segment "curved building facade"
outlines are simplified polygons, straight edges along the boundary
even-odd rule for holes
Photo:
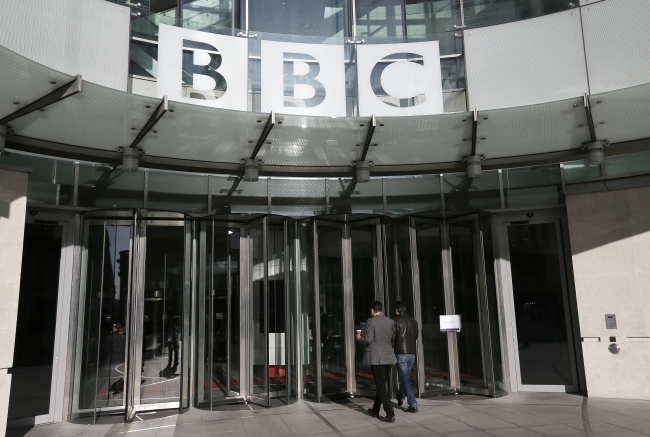
[[[648,356],[650,299],[645,286],[650,212],[645,202],[650,172],[648,53],[650,6],[640,0],[324,0],[313,2],[286,0],[147,0],[140,2],[44,0],[37,5],[11,0],[0,5],[0,249],[3,349],[0,358],[0,394],[8,427],[64,421],[95,423],[102,415],[123,415],[128,422],[144,411],[202,409],[217,410],[242,401],[267,407],[346,396],[374,396],[372,375],[353,336],[365,327],[370,301],[381,300],[390,315],[400,300],[422,327],[411,382],[418,397],[457,392],[496,397],[522,391],[573,393],[597,397],[650,399]]]

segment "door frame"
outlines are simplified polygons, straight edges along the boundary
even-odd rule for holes
[[[128,324],[130,331],[127,337],[127,344],[125,400],[124,410],[126,422],[131,422],[139,412],[166,409],[177,409],[182,410],[182,402],[184,382],[183,380],[184,366],[188,365],[187,357],[181,356],[179,360],[181,371],[179,378],[179,400],[175,401],[146,404],[141,404],[142,358],[144,303],[144,287],[146,256],[147,226],[159,226],[166,222],[172,223],[179,222],[175,225],[183,229],[183,268],[184,284],[191,280],[191,269],[188,269],[187,257],[191,257],[191,252],[187,253],[187,241],[188,237],[187,226],[188,219],[184,214],[171,212],[142,210],[134,210],[132,222],[132,237],[131,242],[132,256],[130,260],[129,303],[130,307]],[[181,314],[185,315],[187,306],[192,304],[185,299],[187,285],[181,289],[183,305]],[[188,350],[184,343],[178,352],[183,354]],[[185,338],[182,325],[180,334]]]
[[[7,429],[38,425],[62,421],[68,403],[64,407],[64,400],[67,389],[66,383],[68,372],[68,338],[72,331],[70,323],[72,310],[71,302],[74,279],[73,275],[77,241],[77,236],[75,232],[76,218],[74,213],[56,212],[33,207],[27,206],[28,213],[25,220],[25,225],[43,223],[62,226],[61,253],[59,268],[59,275],[57,301],[57,308],[53,354],[52,381],[50,391],[50,399],[49,412],[43,415],[12,419],[7,419]]]
[[[565,210],[560,209],[524,211],[500,214],[493,217],[496,235],[495,242],[495,250],[498,306],[503,317],[500,317],[506,368],[508,392],[553,392],[586,393],[586,386],[582,356],[577,308],[567,219]],[[563,299],[565,306],[565,318],[574,386],[522,385],[519,368],[517,336],[508,240],[508,226],[515,224],[536,224],[555,223],[557,244],[559,251],[563,291]]]

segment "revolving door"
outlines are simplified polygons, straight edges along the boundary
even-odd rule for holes
[[[213,409],[225,404],[240,402],[250,402],[269,407],[273,402],[287,403],[296,398],[295,355],[295,337],[296,315],[291,274],[294,254],[290,249],[293,245],[294,221],[283,217],[230,214],[197,220],[197,279],[195,312],[196,316],[194,405],[200,408]]]
[[[433,215],[409,216],[397,218],[355,215],[327,216],[302,221],[299,226],[302,271],[300,284],[302,332],[301,351],[303,375],[303,397],[316,400],[331,397],[353,395],[374,396],[374,384],[370,368],[362,363],[363,347],[354,340],[355,329],[365,330],[371,301],[378,300],[384,304],[385,314],[392,318],[395,314],[395,301],[403,301],[406,305],[408,314],[417,320],[421,329],[415,363],[411,376],[417,395],[424,396],[457,392],[494,395],[490,341],[490,331],[482,243],[478,215],[472,214],[452,219],[437,218]],[[459,314],[463,323],[460,332],[441,332],[439,317],[452,314]],[[312,265],[312,272],[303,265]]]
[[[124,414],[127,421],[131,421],[140,411],[189,407],[189,327],[191,222],[182,214],[137,210],[110,210],[84,214],[76,340],[76,346],[71,418],[76,421],[95,423],[101,415]]]

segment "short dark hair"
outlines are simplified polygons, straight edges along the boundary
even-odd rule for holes
[[[383,306],[381,302],[379,301],[373,301],[370,306],[372,310],[373,310],[376,312],[381,312],[383,308]]]
[[[406,313],[407,308],[406,307],[405,303],[402,301],[396,301],[395,303],[395,307],[396,311],[400,314]]]

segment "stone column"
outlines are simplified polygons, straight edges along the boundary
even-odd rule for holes
[[[13,356],[20,286],[27,194],[28,172],[22,169],[11,168],[0,164],[0,435],[4,436],[6,427],[11,379],[11,375],[7,373],[13,364]]]
[[[584,194],[568,195],[566,200],[582,346],[588,395],[596,397],[650,400],[650,201],[650,187]],[[605,314],[616,314],[616,329],[607,329]],[[618,354],[609,353],[608,346],[612,336],[621,348]]]

